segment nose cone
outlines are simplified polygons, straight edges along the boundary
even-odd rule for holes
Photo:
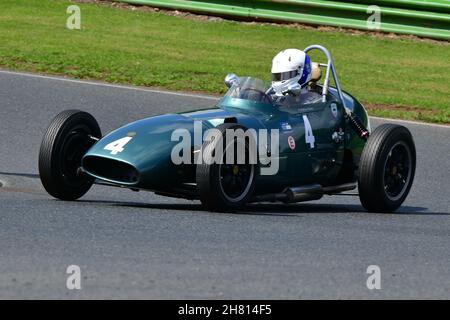
[[[172,183],[174,178],[174,165],[170,159],[172,148],[180,141],[171,141],[172,134],[175,130],[184,128],[191,132],[193,131],[193,123],[192,119],[176,114],[168,114],[144,119],[126,125],[110,133],[97,142],[84,156],[82,162],[83,169],[89,174],[97,178],[116,183],[144,188],[156,188],[160,185]]]

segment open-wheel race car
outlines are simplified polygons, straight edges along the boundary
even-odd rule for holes
[[[190,199],[199,199],[205,208],[212,211],[234,211],[251,202],[278,202],[291,203],[319,199],[324,195],[343,194],[357,188],[362,205],[370,212],[391,212],[396,210],[406,198],[413,182],[416,162],[416,152],[412,136],[408,129],[400,125],[384,124],[371,131],[367,112],[355,98],[341,89],[331,55],[323,46],[313,45],[303,51],[319,50],[326,55],[327,63],[312,63],[312,77],[306,87],[292,85],[281,98],[271,96],[271,85],[259,79],[230,74],[224,79],[229,89],[213,108],[181,113],[155,116],[130,123],[102,137],[100,127],[92,115],[78,110],[63,111],[55,117],[44,135],[39,154],[39,173],[43,185],[50,195],[61,200],[74,200],[83,196],[94,183],[128,188],[136,191],[147,190],[160,195]],[[180,137],[185,137],[189,143],[189,148],[180,148]],[[321,68],[325,69],[324,81],[320,85]],[[259,132],[269,132],[265,139],[260,139]],[[175,154],[186,161],[174,161]],[[229,131],[242,134],[228,135]],[[331,77],[334,81],[334,88],[330,84]],[[207,136],[212,129],[214,134]]]

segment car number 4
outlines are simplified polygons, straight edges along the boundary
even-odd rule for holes
[[[313,134],[312,128],[307,116],[305,115],[303,115],[304,124],[305,130],[305,142],[310,145],[310,148],[314,148],[315,138]]]
[[[111,155],[115,155],[123,151],[124,151],[124,146],[133,138],[131,137],[125,137],[120,139],[119,139],[112,142],[108,144],[104,147],[104,151],[105,150],[111,151]]]

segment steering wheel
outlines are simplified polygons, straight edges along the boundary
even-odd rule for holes
[[[270,96],[263,91],[253,88],[248,87],[241,90],[241,98],[250,100],[258,102],[270,103],[271,105],[272,101],[272,100]]]

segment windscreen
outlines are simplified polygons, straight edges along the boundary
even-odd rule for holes
[[[225,96],[226,97],[238,99],[249,100],[255,102],[268,104],[272,104],[272,100],[270,96],[266,92],[270,87],[270,85],[264,81],[256,78],[248,77],[241,77],[239,84],[233,85],[228,91]]]
[[[318,90],[312,90],[305,87],[297,97],[289,94],[281,96],[275,95],[273,90],[268,90],[271,88],[271,84],[257,78],[247,77],[241,77],[239,83],[232,86],[227,92],[219,104],[223,106],[231,106],[235,108],[258,110],[262,112],[271,112],[275,109],[286,112],[299,112],[299,109],[312,104],[319,103],[322,97]]]

